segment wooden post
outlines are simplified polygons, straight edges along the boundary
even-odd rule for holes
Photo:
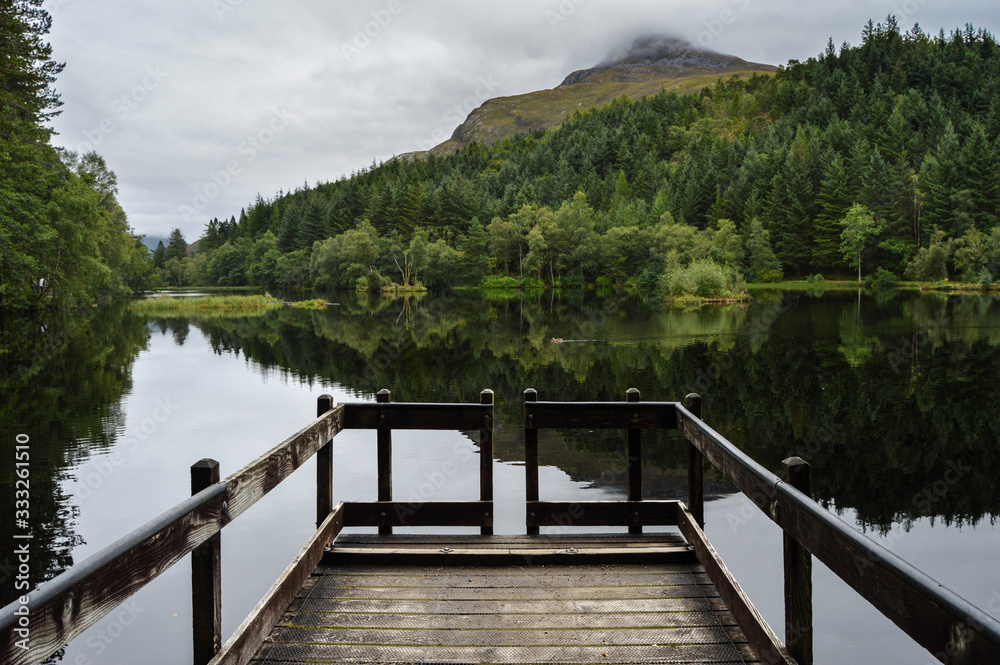
[[[221,531],[192,551],[192,603],[193,661],[194,665],[206,665],[221,649]],[[220,481],[220,473],[219,462],[209,459],[203,459],[191,466],[191,494],[196,494]]]
[[[642,462],[641,439],[641,429],[628,429],[627,433],[628,449],[627,453],[628,495],[628,501],[642,501]],[[626,401],[631,403],[640,401],[641,397],[639,389],[631,388],[626,393]],[[630,524],[628,531],[633,534],[641,534],[643,529],[641,524]]]
[[[790,653],[800,665],[813,665],[812,559],[811,554],[786,532],[783,536],[785,612],[785,643]],[[810,468],[808,463],[798,456],[782,460],[784,480],[810,498]]]
[[[378,478],[378,501],[392,501],[392,454],[391,431],[380,427],[377,431],[377,456]],[[376,402],[381,403],[391,403],[391,392],[387,389],[381,389],[376,396]],[[391,526],[379,526],[379,534],[391,534],[393,531]]]
[[[317,529],[321,526],[333,509],[333,446],[332,439],[322,446],[317,453]],[[334,407],[333,396],[325,394],[319,397],[317,401],[317,417],[321,417]]]
[[[486,502],[493,502],[493,442],[494,426],[493,409],[484,418],[484,422],[480,432],[480,500]],[[480,399],[480,404],[494,406],[494,394],[492,390],[486,389],[481,392]],[[492,526],[481,526],[481,535],[492,535],[494,530]],[[495,515],[487,514],[486,518],[494,519]]]
[[[538,439],[538,432],[526,414],[525,421],[525,458],[526,480],[526,502],[539,501]],[[535,389],[530,388],[524,391],[524,403],[537,402],[537,393]],[[539,534],[539,526],[527,525],[527,534]],[[526,517],[526,521],[530,520],[532,516],[530,512]]]
[[[704,492],[703,469],[703,454],[689,441],[687,445],[688,459],[688,502],[690,511],[700,527],[704,528]],[[698,394],[690,393],[684,399],[684,405],[697,419],[702,419],[702,400]]]

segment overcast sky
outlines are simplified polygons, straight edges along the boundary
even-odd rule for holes
[[[858,43],[863,23],[895,13],[904,29],[917,22],[929,33],[970,23],[1000,34],[1000,4],[993,0],[911,0],[828,2],[745,0],[330,0],[324,2],[300,0],[47,0],[44,4],[53,16],[52,42],[55,60],[67,62],[56,86],[65,104],[54,122],[55,143],[77,151],[97,150],[118,176],[121,202],[136,232],[160,236],[179,226],[190,243],[199,237],[209,218],[236,215],[260,193],[267,198],[302,185],[332,180],[394,155],[430,147],[447,138],[463,116],[488,98],[554,87],[571,71],[592,66],[640,34],[670,34],[748,60],[776,65],[817,55],[828,41]]]

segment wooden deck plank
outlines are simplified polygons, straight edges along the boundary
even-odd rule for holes
[[[699,562],[653,563],[664,549],[687,549],[677,534],[592,534],[537,536],[407,536],[341,535],[296,599],[295,611],[285,612],[269,643],[258,652],[255,663],[365,662],[370,663],[546,663],[755,663],[757,659]],[[588,550],[614,552],[614,561],[636,561],[640,563],[588,564],[591,559],[574,557],[565,564],[536,564],[536,559],[523,553]],[[410,566],[413,556],[446,548],[469,552],[470,563],[450,557],[439,558],[440,565]],[[389,551],[399,552],[389,565],[364,563],[365,556]],[[497,554],[519,553],[513,565],[491,565]],[[352,557],[337,556],[346,549]]]
[[[448,602],[469,600],[474,601],[487,594],[494,601],[513,601],[608,600],[610,595],[615,600],[649,600],[661,598],[704,598],[703,590],[697,586],[672,585],[674,586],[621,587],[610,589],[602,587],[556,587],[552,588],[542,587],[514,588],[477,587],[459,588],[425,587],[342,587],[313,593],[312,598],[327,598],[345,600],[426,600],[429,590],[435,590],[435,600]]]
[[[347,572],[325,575],[318,584],[312,595],[323,594],[341,587],[394,587],[398,588],[419,587],[480,588],[486,586],[493,588],[527,588],[533,582],[504,568],[491,568],[485,574],[477,568],[452,569],[451,575],[419,573],[406,574],[388,570],[382,575],[376,569],[365,573]],[[662,567],[652,567],[651,571],[625,574],[613,573],[607,569],[588,567],[577,570],[546,569],[544,577],[535,584],[544,588],[559,587],[579,588],[589,586],[638,587],[661,586],[703,586],[711,584],[680,568],[666,570]]]
[[[378,630],[378,641],[381,646],[448,646],[467,647],[482,646],[505,647],[528,646],[643,646],[659,644],[681,644],[694,645],[731,643],[732,639],[726,631],[720,631],[715,627],[696,627],[608,628],[581,630],[573,624],[562,628],[526,626],[521,628],[501,630],[493,629],[440,628],[435,619],[433,627],[415,630]],[[289,628],[282,633],[281,642],[318,645],[371,645],[372,629]]]
[[[302,609],[317,612],[357,612],[378,611],[396,613],[435,615],[441,614],[476,615],[502,612],[508,614],[533,614],[544,613],[573,615],[580,611],[598,613],[667,612],[706,612],[714,609],[710,598],[677,598],[622,600],[507,601],[491,600],[388,600],[376,601],[305,598]]]
[[[688,544],[679,531],[666,531],[640,534],[614,533],[583,533],[568,535],[495,535],[472,540],[466,534],[400,534],[386,535],[351,533],[343,533],[337,540],[337,546],[358,547],[381,547],[387,545],[399,549],[410,547],[426,548],[430,545],[439,545],[444,546],[456,542],[462,542],[464,547],[480,549],[501,548],[505,549],[528,545],[536,545],[540,542],[550,542],[556,545],[570,543],[597,544],[639,548],[653,546],[682,546]]]
[[[571,615],[580,628],[589,629],[612,628],[627,626],[634,628],[673,628],[707,626],[736,626],[731,617],[722,622],[718,613],[710,611],[704,612],[675,611],[671,612],[646,612],[590,614],[579,613]],[[364,628],[392,630],[421,630],[427,628],[427,616],[423,614],[402,614],[378,612],[330,613],[308,611],[304,610],[282,619],[282,627],[302,627],[306,626],[349,629]],[[477,626],[485,629],[502,630],[522,629],[529,620],[537,628],[558,628],[560,615],[540,614],[490,614],[477,617]],[[436,627],[442,629],[456,629],[467,628],[469,624],[468,615],[436,615]]]
[[[340,645],[295,645],[277,644],[268,656],[267,663],[537,663],[615,663],[742,664],[747,662],[737,647],[730,645],[654,645],[639,647],[606,646],[602,647],[581,646],[565,647],[392,647]]]

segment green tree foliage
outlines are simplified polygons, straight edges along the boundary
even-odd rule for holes
[[[944,280],[948,277],[947,264],[951,250],[950,243],[944,242],[944,231],[936,231],[930,244],[920,249],[909,264],[906,271],[907,277],[918,280],[933,281]]]
[[[754,280],[758,279],[765,270],[781,272],[781,265],[772,248],[770,241],[770,234],[763,226],[759,219],[755,218],[750,223],[746,241],[747,262],[746,267],[746,274],[748,278]]]
[[[382,243],[379,234],[371,224],[365,222],[358,229],[354,229],[316,244],[313,249],[309,265],[309,273],[315,286],[322,288],[338,288],[353,287],[358,279],[378,270],[376,264],[382,253]]]
[[[157,245],[157,246],[152,255],[152,267],[157,270],[162,268],[166,259],[166,248],[161,239]]]
[[[180,229],[175,228],[171,232],[168,238],[168,242],[165,251],[164,257],[166,260],[175,259],[182,259],[186,257],[188,244],[185,239]]]
[[[669,267],[703,259],[729,265],[750,275],[778,273],[777,264],[790,274],[843,273],[858,262],[841,253],[841,222],[854,203],[864,204],[884,231],[862,260],[899,274],[932,242],[935,227],[944,231],[944,243],[962,237],[972,227],[987,235],[997,226],[1000,198],[1000,49],[992,34],[971,28],[932,37],[916,26],[905,33],[891,16],[885,23],[868,23],[859,46],[828,47],[815,58],[791,62],[772,76],[722,79],[702,94],[682,95],[665,92],[636,101],[623,99],[567,119],[558,129],[505,138],[492,145],[473,144],[453,155],[378,163],[340,180],[257,199],[235,225],[236,231],[209,243],[212,252],[246,234],[254,243],[271,229],[278,253],[302,252],[367,223],[383,238],[397,238],[404,249],[419,230],[426,231],[428,246],[455,269],[441,283],[478,283],[485,274],[530,275],[554,284],[602,277],[616,283],[641,277],[650,284]],[[383,252],[371,269],[387,275],[397,272],[389,253]],[[458,255],[433,250],[440,240]]]
[[[878,236],[882,231],[882,227],[876,220],[866,206],[859,204],[854,204],[841,221],[843,229],[841,236],[841,251],[849,264],[857,266],[859,283],[861,279],[863,254],[870,244],[872,239]]]
[[[678,268],[665,273],[661,280],[661,287],[664,295],[673,297],[684,296],[693,296],[701,298],[730,298],[738,296],[746,287],[738,271],[709,260],[698,260],[685,267]]]
[[[58,112],[59,98],[52,85],[63,65],[51,61],[51,48],[45,39],[52,23],[40,0],[16,0],[0,5],[0,202],[0,316],[39,309],[74,307],[123,296],[151,287],[155,282],[146,249],[128,225],[126,216],[117,201],[117,180],[100,155],[58,152],[49,143],[52,131],[44,124]]]

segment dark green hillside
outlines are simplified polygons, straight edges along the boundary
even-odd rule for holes
[[[723,279],[723,266],[750,279],[823,273],[850,275],[860,258],[865,275],[878,268],[923,279],[961,278],[987,284],[1000,275],[1000,159],[1000,50],[993,35],[972,27],[931,36],[917,26],[903,33],[891,16],[886,23],[865,25],[860,46],[828,47],[808,62],[791,62],[772,76],[727,77],[693,95],[665,92],[636,101],[621,98],[602,108],[574,115],[557,129],[505,138],[489,146],[474,143],[451,156],[373,165],[349,178],[257,201],[227,222],[211,221],[198,256],[174,261],[164,272],[171,280],[236,285],[245,283],[374,288],[387,279],[433,284],[544,282],[571,285],[587,282],[660,284]],[[876,234],[848,252],[841,251],[842,220],[854,204],[864,205]]]

